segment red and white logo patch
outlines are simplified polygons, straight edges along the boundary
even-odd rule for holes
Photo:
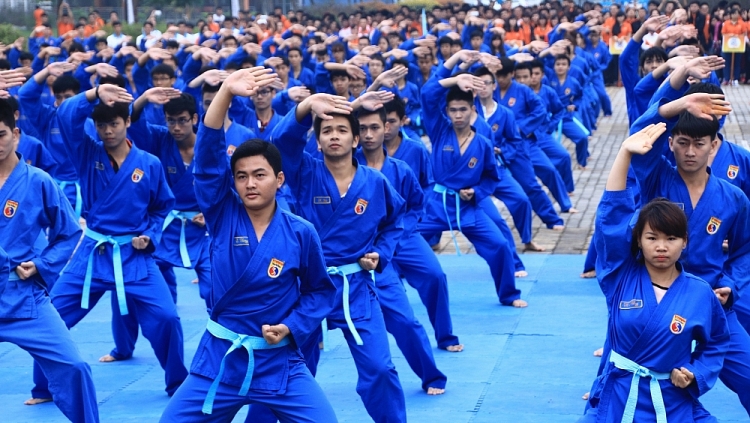
[[[139,183],[144,175],[144,171],[140,169],[136,168],[133,172],[131,176],[131,180],[135,183]]]
[[[670,331],[674,334],[678,334],[682,333],[686,324],[686,319],[680,316],[675,314],[670,324]]]
[[[11,200],[7,200],[4,207],[3,212],[4,216],[8,218],[10,218],[14,216],[17,210],[18,206],[18,202]]]
[[[356,214],[361,215],[365,212],[368,203],[366,200],[359,198],[361,199],[358,199],[356,204],[354,210]]]

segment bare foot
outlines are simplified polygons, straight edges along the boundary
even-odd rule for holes
[[[575,193],[573,192],[568,192],[568,196],[571,197],[575,196]]]
[[[453,352],[462,352],[464,348],[463,344],[459,344],[455,345],[450,345],[445,348],[446,351]]]
[[[583,171],[587,170],[587,167],[585,166],[583,166],[579,164],[575,166],[577,167],[576,168]]]
[[[430,395],[441,395],[445,393],[445,389],[438,388],[432,387],[428,387],[427,394]]]
[[[565,211],[560,212],[562,213],[566,213],[573,214],[580,212],[576,209],[571,207],[571,208]]]
[[[544,252],[545,248],[540,246],[534,242],[532,241],[533,242],[526,243],[524,246],[524,252],[530,251],[535,252]]]
[[[190,282],[193,284],[197,284],[199,283],[199,279],[197,278],[194,279]]]
[[[319,342],[319,349],[322,350],[324,349],[324,342]]]
[[[603,353],[603,348],[599,348],[593,352],[593,355],[596,357],[602,357]]]
[[[113,362],[117,361],[117,359],[109,354],[103,355],[105,356],[100,357],[98,361],[104,363]]]
[[[52,398],[31,398],[23,402],[25,403],[23,404],[31,406],[44,403],[53,401]]]
[[[590,393],[589,392],[585,393],[582,397],[582,400],[588,400],[590,395]]]
[[[585,272],[580,275],[581,278],[595,278],[596,276],[596,270],[591,270],[586,272]]]
[[[564,225],[554,225],[552,228],[552,230],[557,231],[563,231],[565,227]]]
[[[517,278],[524,278],[528,276],[528,272],[524,270],[518,270],[520,271],[515,271],[514,276]]]
[[[528,306],[528,303],[525,301],[521,299],[517,299],[512,302],[512,306],[518,308],[524,308]]]

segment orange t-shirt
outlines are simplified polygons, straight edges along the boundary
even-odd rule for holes
[[[519,31],[525,44],[529,44],[532,40],[532,29],[530,25],[528,24],[522,23],[519,28]]]
[[[505,37],[505,42],[510,45],[517,45],[523,43],[524,38],[522,33],[518,31],[515,31],[511,32],[506,32]]]
[[[620,29],[620,34],[616,36],[620,38],[620,39],[624,38],[629,37],[632,35],[632,27],[630,23],[631,22],[625,21],[621,24]]]
[[[546,27],[538,26],[534,27],[534,33],[535,39],[540,40],[547,42],[548,40],[548,34],[551,29],[549,25],[549,23]]]
[[[734,35],[743,36],[747,31],[747,25],[739,20],[737,24],[733,24],[731,20],[728,20],[723,23],[722,30],[722,35]]]
[[[211,22],[211,23],[207,25],[210,31],[216,33],[220,30],[220,28],[219,24],[215,22]]]
[[[602,31],[602,40],[605,44],[609,45],[609,40],[612,34],[611,33],[613,28],[616,21],[617,20],[613,17],[608,17],[602,25],[604,27],[608,29],[608,31]]]
[[[71,23],[58,22],[57,26],[58,30],[58,36],[62,37],[63,36],[68,32],[74,30],[74,25]]]
[[[38,26],[42,25],[42,15],[46,12],[42,9],[40,8],[34,10],[33,14],[35,21],[36,26]]]

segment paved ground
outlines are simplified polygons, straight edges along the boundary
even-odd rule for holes
[[[443,237],[439,259],[449,279],[454,331],[466,346],[464,353],[456,354],[434,349],[437,365],[448,377],[447,394],[430,398],[420,390],[420,384],[391,338],[391,351],[405,391],[409,421],[421,423],[463,422],[474,423],[574,423],[583,411],[584,403],[579,397],[590,388],[599,362],[591,354],[603,341],[607,315],[604,302],[596,281],[579,279],[585,249],[589,241],[594,213],[614,152],[626,133],[624,98],[620,91],[609,89],[614,101],[615,116],[603,121],[590,146],[594,155],[589,170],[575,172],[577,187],[573,205],[582,212],[569,218],[567,228],[560,233],[547,230],[535,219],[534,239],[555,254],[523,254],[523,258],[530,276],[517,282],[530,306],[523,310],[500,306],[494,296],[492,281],[486,264],[475,254],[456,256],[447,237]],[[97,359],[112,348],[109,299],[105,296],[87,317],[71,331],[85,360],[92,366],[102,422],[156,422],[169,400],[163,391],[163,374],[145,338],[139,339],[133,360],[102,365]],[[10,344],[2,343],[0,347],[0,400],[3,422],[64,422],[64,417],[52,403],[29,407],[23,405],[31,387],[31,360],[27,354]],[[355,390],[356,371],[340,331],[332,331],[329,338],[331,350],[322,354],[318,377],[341,422],[370,422]],[[205,326],[206,315],[191,271],[178,270],[179,292],[178,308],[184,329],[186,362],[190,363]],[[750,422],[736,396],[720,383],[701,400],[722,423]],[[743,117],[729,117],[726,132],[733,141],[747,139],[748,89],[741,87],[726,90]],[[429,322],[415,290],[407,289],[410,301],[420,322]],[[242,409],[235,422],[244,422],[246,410]],[[461,249],[468,253],[472,247],[463,239]],[[432,337],[432,330],[427,324],[426,331]]]

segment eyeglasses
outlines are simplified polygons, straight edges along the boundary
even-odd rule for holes
[[[271,90],[261,90],[256,93],[256,95],[259,97],[267,96],[272,94],[273,91]]]
[[[174,119],[168,118],[167,120],[166,118],[166,122],[169,127],[172,127],[176,125],[183,126],[188,125],[186,124],[191,123],[191,120],[186,118]]]
[[[488,87],[494,84],[494,81],[492,80],[484,80],[482,81],[484,85],[485,86],[487,86]]]

